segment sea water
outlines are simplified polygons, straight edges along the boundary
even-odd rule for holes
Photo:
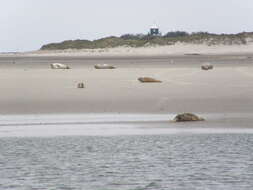
[[[0,126],[0,189],[7,190],[96,190],[147,190],[184,189],[189,190],[194,189],[249,190],[253,188],[253,133],[251,129],[211,128],[205,128],[203,124],[193,124],[189,127],[181,126],[177,129],[174,124],[170,128],[165,121],[165,116],[159,115],[151,117],[141,116],[124,116],[124,120],[110,116],[95,117],[90,115],[85,118],[78,116],[69,117],[41,116],[12,116],[2,116]]]
[[[43,138],[0,138],[0,189],[25,190],[33,189],[34,190],[62,190],[66,189],[77,190],[126,190],[149,189],[163,190],[166,189],[214,189],[229,190],[233,189],[237,190],[252,189],[253,185],[253,134],[182,134],[180,135],[131,136],[116,136],[106,137],[96,136],[90,137],[86,136]]]

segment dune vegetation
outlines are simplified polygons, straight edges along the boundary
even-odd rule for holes
[[[179,42],[184,43],[201,44],[205,44],[210,46],[213,45],[236,45],[234,44],[241,45],[246,44],[250,41],[253,41],[253,33],[249,33],[245,32],[236,34],[214,34],[206,32],[201,32],[189,33],[182,31],[177,31],[173,32],[169,32],[164,35],[156,36],[147,35],[143,34],[126,34],[119,37],[113,36],[108,37],[95,40],[92,41],[88,40],[71,40],[65,41],[58,43],[52,43],[42,46],[40,50],[53,50],[76,49],[92,49],[107,48],[111,48],[123,46],[130,47],[140,47],[162,45],[160,46],[169,45],[173,45]]]

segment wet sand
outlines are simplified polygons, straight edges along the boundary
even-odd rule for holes
[[[237,113],[241,119],[244,114],[253,114],[253,62],[251,55],[204,55],[141,57],[38,57],[0,57],[0,87],[1,91],[0,102],[0,114],[5,115],[28,114],[61,114],[68,113],[73,114],[82,113],[110,113],[121,114],[128,113],[163,114],[187,112],[191,112],[203,114],[230,114]],[[156,78],[164,82],[157,84],[144,84],[137,81],[137,77],[148,76]],[[49,64],[54,62],[59,62],[68,64],[72,69],[68,70],[54,70],[50,69]],[[105,63],[112,64],[118,68],[114,70],[97,70],[92,66],[99,63]],[[202,71],[199,66],[205,62],[211,62],[214,66],[214,70],[208,71]],[[86,89],[77,89],[78,82],[85,82]],[[247,127],[251,127],[251,116],[247,121]]]
[[[0,115],[0,138],[5,137],[45,137],[68,136],[110,136],[155,135],[173,135],[177,134],[182,135],[190,135],[195,134],[199,135],[204,134],[253,134],[252,122],[253,114],[245,114],[241,115],[238,113],[228,114],[202,114],[207,120],[204,122],[176,123],[171,121],[175,115],[173,114],[119,114],[115,113],[107,114],[88,114],[53,114],[31,115]]]

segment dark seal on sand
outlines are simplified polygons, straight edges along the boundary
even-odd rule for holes
[[[84,83],[78,83],[77,88],[85,88],[85,87]]]
[[[213,69],[213,65],[210,64],[210,63],[206,63],[202,65],[201,68],[203,70],[212,70]]]
[[[143,83],[161,83],[162,81],[149,77],[141,77],[137,79],[139,80],[139,81]]]
[[[190,113],[182,113],[184,114],[180,114],[175,117],[173,121],[176,122],[187,122],[200,121],[204,121],[204,119],[194,114]]]

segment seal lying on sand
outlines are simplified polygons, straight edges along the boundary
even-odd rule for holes
[[[64,64],[60,63],[53,63],[50,65],[52,69],[70,69],[70,67]]]
[[[176,122],[185,122],[200,121],[206,121],[202,118],[197,116],[197,115],[190,113],[182,113],[184,114],[180,114],[175,117],[173,121]]]
[[[82,82],[80,83],[78,83],[77,88],[81,88],[79,89],[84,88],[85,88],[85,84]]]
[[[212,70],[213,69],[213,65],[210,64],[210,63],[206,63],[202,65],[201,68],[203,70]]]
[[[96,69],[114,69],[117,67],[111,66],[113,65],[103,64],[98,64],[94,66]]]
[[[137,79],[139,80],[139,81],[143,83],[161,83],[162,81],[149,77],[141,77]]]

